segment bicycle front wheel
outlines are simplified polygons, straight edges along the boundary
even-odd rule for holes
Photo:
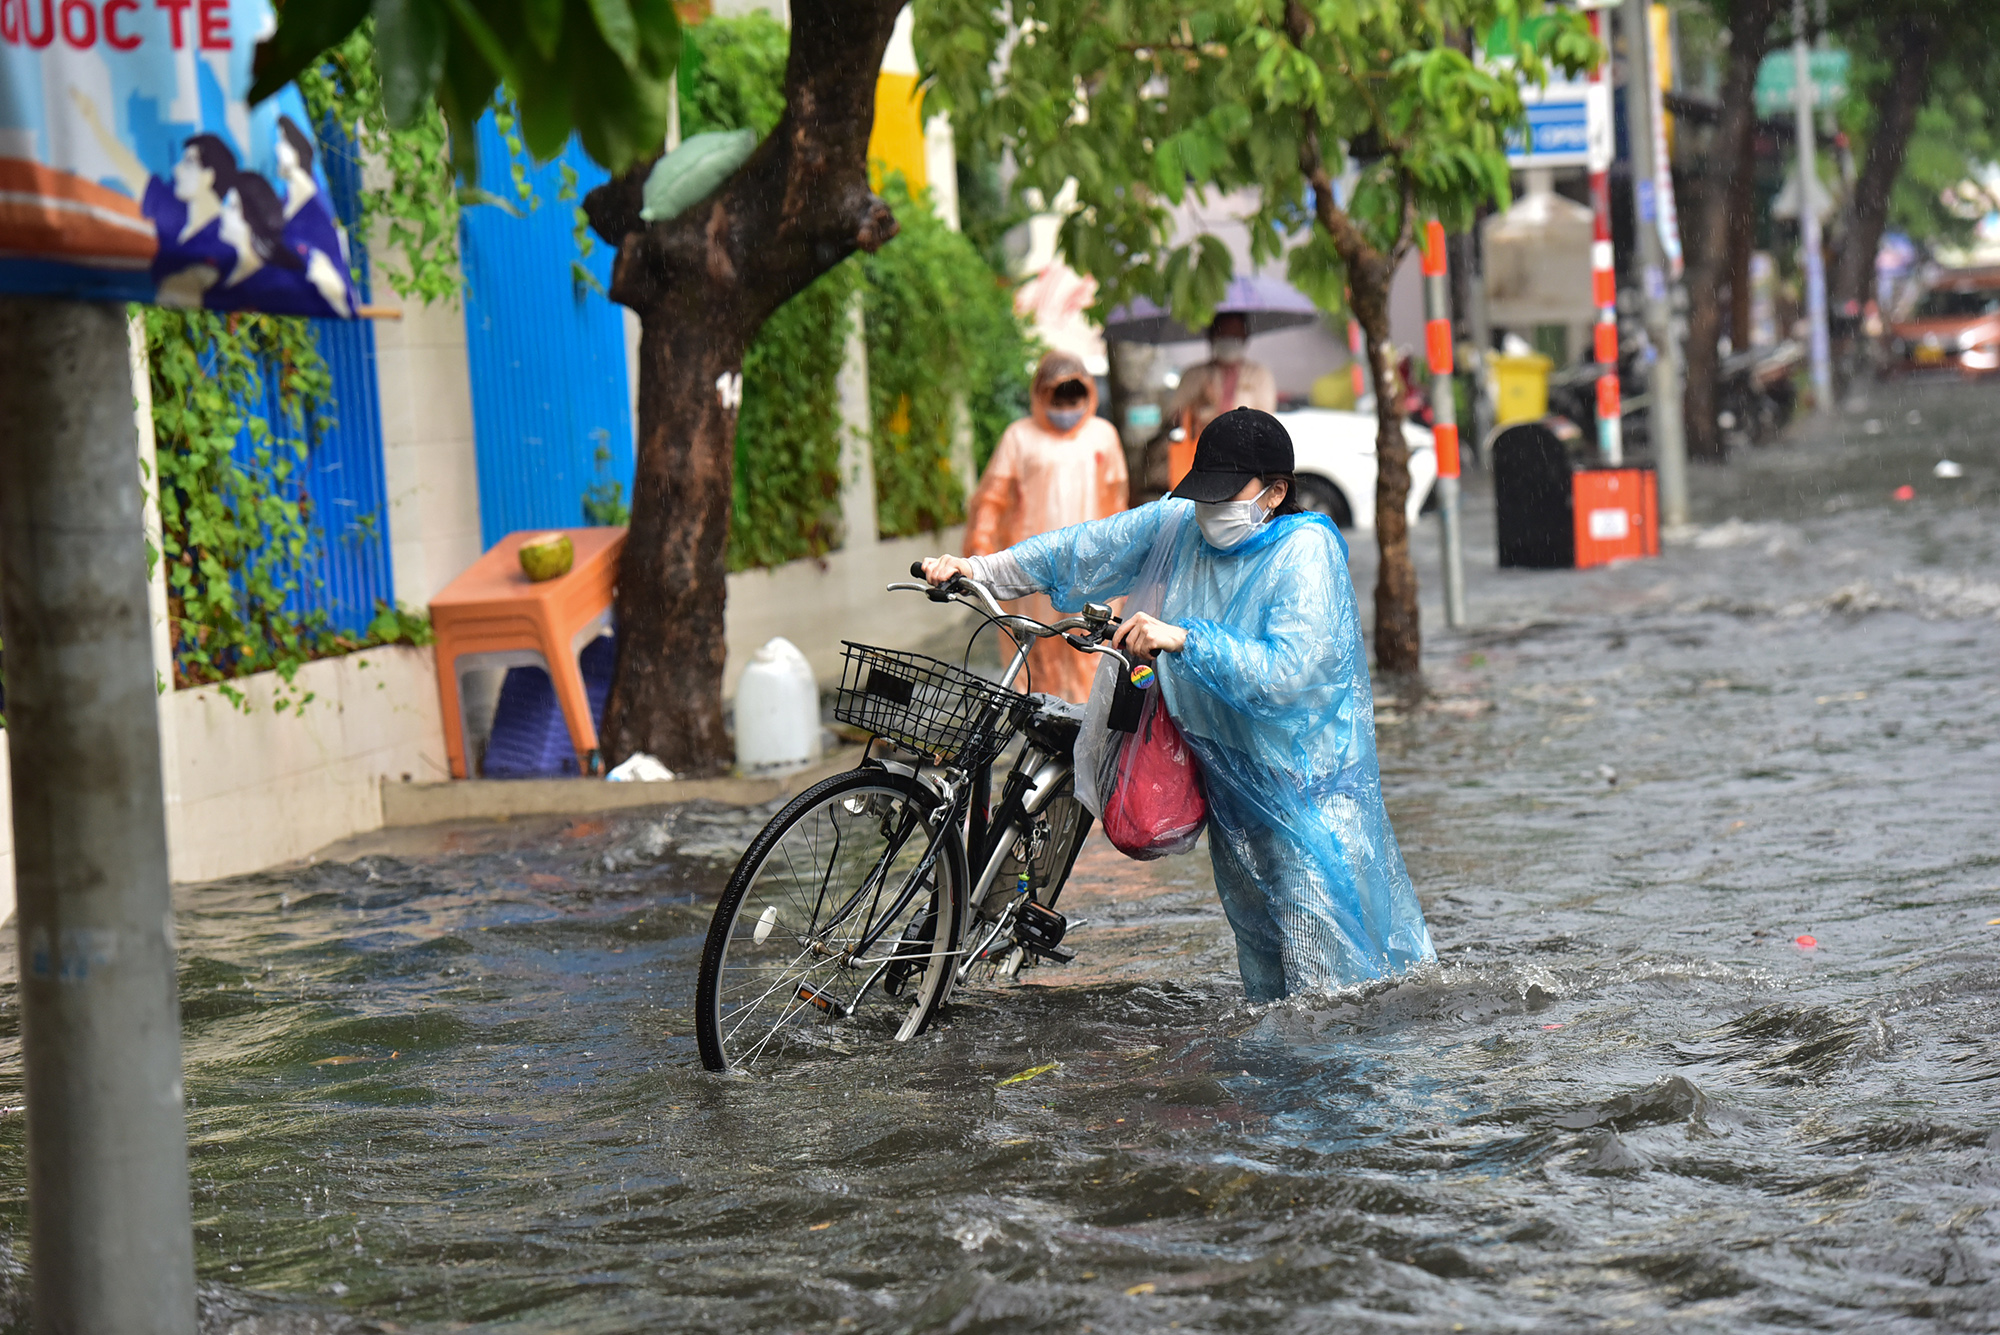
[[[946,995],[965,914],[964,854],[944,800],[916,779],[887,770],[863,769],[832,776],[801,793],[762,830],[746,851],[715,910],[702,958],[696,998],[696,1028],[703,1063],[709,1070],[748,1070],[780,1060],[785,1053],[852,1049],[859,1043],[914,1038],[931,1022]]]

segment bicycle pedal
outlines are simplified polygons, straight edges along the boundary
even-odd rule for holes
[[[1039,948],[1023,943],[1022,949],[1035,958],[1057,964],[1068,964],[1076,958],[1075,952],[1055,947]]]
[[[797,998],[819,1009],[830,1018],[839,1019],[849,1018],[848,1008],[836,1000],[806,984],[800,984],[796,993]]]
[[[1063,962],[1073,958],[1073,954],[1057,950],[1068,927],[1064,914],[1030,899],[1020,907],[1012,938],[1024,949],[1038,956]]]

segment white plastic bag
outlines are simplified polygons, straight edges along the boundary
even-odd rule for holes
[[[677,775],[650,753],[639,752],[633,754],[607,774],[606,779],[611,782],[657,782],[674,780]]]

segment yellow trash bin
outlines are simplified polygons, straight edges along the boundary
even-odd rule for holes
[[[1554,365],[1553,360],[1539,352],[1519,355],[1492,355],[1487,360],[1493,370],[1497,392],[1497,425],[1537,420],[1547,415],[1549,377]]]

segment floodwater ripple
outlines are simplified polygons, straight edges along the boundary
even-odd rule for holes
[[[1434,640],[1426,689],[1379,693],[1381,747],[1396,825],[1440,946],[1440,963],[1394,983],[1260,1007],[1243,1002],[1228,933],[1200,858],[1132,865],[1098,844],[1081,859],[1070,899],[1079,961],[963,997],[939,1029],[903,1049],[846,1042],[838,1031],[754,1080],[701,1071],[688,1012],[709,899],[764,813],[714,808],[458,831],[429,848],[392,848],[180,891],[181,983],[204,1328],[228,1333],[454,1329],[942,1332],[1775,1330],[1970,1331],[2000,1327],[2000,852],[1991,831],[2000,785],[2000,619],[1980,589],[1995,563],[2000,446],[1952,437],[1975,500],[1899,510],[1862,492],[1931,444],[1805,444],[1732,469],[1734,493],[1707,495],[1710,528],[1657,563],[1553,576],[1477,573],[1486,630]],[[1,1294],[21,1323],[26,1230],[18,1043],[11,985],[0,1010]],[[1813,447],[1845,460],[1830,473],[1794,466]],[[1840,484],[1831,509],[1798,488]]]

